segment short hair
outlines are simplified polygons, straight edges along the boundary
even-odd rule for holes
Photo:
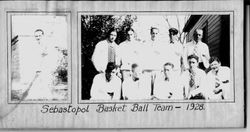
[[[42,35],[44,35],[44,31],[41,29],[37,29],[33,32],[35,33],[36,32],[42,32]]]
[[[134,62],[131,66],[132,69],[139,67],[137,66],[139,65],[135,63]]]
[[[221,62],[218,57],[214,56],[209,59],[209,64],[213,63],[211,62],[217,61],[218,63],[222,63]]]
[[[168,62],[163,65],[164,67],[167,66],[172,66],[170,67],[174,68],[174,64],[170,62]]]
[[[155,28],[156,29],[159,31],[159,28],[155,27],[151,27],[150,32],[151,34]]]
[[[197,28],[196,30],[195,28],[194,35],[198,32],[196,31],[202,31],[202,35],[203,34],[203,30],[199,28]]]
[[[107,33],[108,33],[108,37],[111,33],[112,32],[117,32],[119,31],[115,28],[110,28],[112,29],[109,29]]]
[[[197,55],[193,54],[191,56],[190,54],[187,58],[188,60],[193,59],[194,59],[198,62],[199,61],[199,57]]]
[[[109,62],[107,65],[105,72],[107,73],[111,73],[116,67],[115,63],[113,62]]]
[[[128,33],[129,31],[133,31],[134,33],[134,29],[130,27],[128,28],[127,28],[125,32]]]
[[[177,35],[178,34],[178,30],[175,28],[170,28],[169,31],[169,35]]]

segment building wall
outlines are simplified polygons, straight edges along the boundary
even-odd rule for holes
[[[222,65],[230,67],[230,29],[230,16],[228,15],[203,15],[199,20],[192,28],[188,34],[187,39],[187,41],[191,41],[193,37],[194,30],[198,28],[203,29],[204,34],[203,37],[203,42],[204,42],[208,45],[210,54],[210,56],[216,56],[220,58]]]
[[[219,53],[221,38],[221,31],[222,33],[221,24],[221,16],[217,15],[206,15],[202,16],[192,29],[190,31],[188,34],[188,36],[187,41],[191,41],[193,37],[194,30],[198,28],[203,29],[204,35],[203,34],[204,39],[203,41],[208,45],[211,57],[212,56],[220,56],[220,51]]]

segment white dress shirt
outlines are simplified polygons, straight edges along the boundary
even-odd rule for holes
[[[194,76],[195,85],[196,86],[192,87],[190,85],[191,76],[189,70],[184,71],[181,76],[182,85],[184,86],[185,98],[190,99],[191,96],[195,96],[196,94],[201,93],[205,96],[206,99],[207,97],[207,92],[206,94],[207,85],[206,80],[207,82],[206,77],[206,73],[202,70],[197,68],[195,72],[195,78]]]
[[[131,78],[133,77],[128,78],[125,80],[124,81],[122,85],[123,97],[130,99],[128,100],[135,99],[150,99],[151,97],[151,78],[150,76],[142,75],[139,80],[136,81]]]
[[[28,63],[24,66],[32,65],[34,66],[34,70],[32,67],[25,67],[26,70],[29,70],[33,72],[33,74],[28,74],[30,80],[28,81],[29,83],[33,80],[32,84],[30,88],[29,92],[26,98],[26,100],[43,99],[53,99],[52,88],[54,86],[53,81],[55,80],[55,76],[54,74],[56,71],[56,69],[59,65],[58,61],[59,63],[60,58],[57,56],[57,52],[59,52],[55,49],[56,48],[45,43],[36,44],[32,46],[30,50],[31,50],[32,56],[29,55],[29,58],[26,59],[31,62]],[[33,81],[34,78],[36,76],[38,77],[34,80]],[[32,62],[32,64],[29,63]]]
[[[177,71],[175,70],[180,70],[181,66],[181,58],[183,54],[183,48],[182,44],[178,42],[173,42],[175,43],[171,43],[167,44],[167,49],[161,53],[163,54],[161,55],[165,56],[164,62],[165,60],[164,65],[167,62],[172,62],[170,63],[174,64],[174,70]]]
[[[197,44],[195,41],[191,41],[191,42],[185,44],[184,49],[184,63],[186,68],[188,68],[187,57],[190,55],[194,54],[198,56],[199,58],[199,63],[202,62],[203,62],[204,65],[207,69],[209,66],[209,62],[208,62],[210,57],[208,45],[200,41]]]
[[[154,96],[159,99],[184,99],[183,92],[183,88],[179,80],[180,80],[180,77],[176,74],[170,75],[172,76],[167,77],[169,79],[167,79],[163,72],[159,72],[161,73],[156,74],[156,76],[154,84]]]
[[[167,49],[165,48],[166,46],[166,42],[164,42],[159,40],[151,41],[153,40],[149,40],[147,41],[143,44],[144,46],[142,48],[143,51],[142,68],[145,69],[161,70],[163,65],[162,58],[161,54],[163,49]]]
[[[218,71],[217,74],[212,71],[212,70],[207,73],[207,77],[209,84],[207,93],[208,91],[209,95],[209,99],[214,99],[218,100],[222,99],[222,95],[226,100],[229,99],[233,99],[232,93],[233,93],[231,88],[230,85],[230,69],[228,67],[222,66],[220,66]],[[217,94],[212,91],[216,89],[223,89],[221,90],[223,91]],[[218,87],[216,88],[216,78],[218,83],[219,82],[220,82]]]
[[[121,91],[121,80],[117,76],[113,76],[113,77],[108,83],[106,80],[105,73],[101,73],[99,74],[98,74],[94,77],[92,85],[90,94],[91,96],[91,100],[118,100],[120,99]],[[109,93],[113,93],[113,97],[110,96]]]
[[[137,63],[139,65],[142,63],[140,62],[142,58],[141,57],[141,51],[140,51],[142,46],[143,45],[139,42],[135,40],[133,41],[129,41],[127,40],[123,42],[119,45],[118,57],[119,55],[119,60],[121,64],[121,70],[130,70],[133,63]]]

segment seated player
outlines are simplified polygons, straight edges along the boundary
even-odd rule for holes
[[[105,73],[100,73],[95,76],[93,82],[91,89],[91,94],[90,92],[91,98],[91,100],[118,100],[120,99],[121,91],[121,82],[120,78],[116,76],[116,67],[114,63],[110,62],[110,64],[109,62],[105,71]]]
[[[206,99],[207,97],[205,92],[206,88],[206,73],[202,70],[198,68],[198,64],[199,60],[198,56],[197,56],[193,54],[193,55],[188,56],[188,59],[189,69],[185,71],[182,73],[182,77],[181,79],[184,86],[184,95],[185,99]]]
[[[151,99],[151,76],[147,76],[147,73],[146,75],[142,74],[142,72],[139,66],[139,65],[134,63],[131,67],[132,67],[132,73],[131,77],[130,77],[125,80],[124,81],[122,85],[123,96],[125,100],[138,99]]]
[[[163,69],[163,71],[158,74],[156,74],[156,77],[154,83],[154,94],[153,94],[155,99],[184,99],[183,92],[183,87],[182,89],[181,84],[179,81],[179,74],[177,74],[173,71],[174,67],[174,65],[173,64],[168,62],[169,63],[164,64]]]
[[[232,91],[230,88],[230,68],[225,66],[221,66],[221,62],[220,62],[219,58],[215,57],[211,57],[209,61],[211,72],[210,70],[207,74],[207,78],[210,83],[209,82],[208,92],[210,93],[209,95],[209,99],[214,99],[218,100],[227,99],[232,99]]]

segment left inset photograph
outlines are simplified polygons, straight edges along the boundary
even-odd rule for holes
[[[8,53],[9,86],[9,103],[16,103],[21,102],[28,103],[36,102],[38,101],[43,103],[50,102],[71,102],[71,92],[69,71],[70,67],[70,60],[69,56],[70,52],[70,19],[69,13],[63,14],[33,14],[25,13],[20,14],[16,13],[9,15],[9,25],[10,29],[9,32]]]

